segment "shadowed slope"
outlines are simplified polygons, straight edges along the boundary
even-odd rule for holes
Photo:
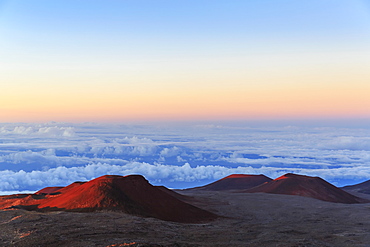
[[[168,187],[162,186],[154,186],[158,189],[178,199],[182,201],[190,201],[192,197],[184,195],[178,193],[173,190],[166,188]]]
[[[197,190],[217,191],[228,190],[240,190],[252,188],[267,182],[271,181],[272,179],[264,175],[255,175],[237,174],[233,174],[209,184],[201,187],[192,188],[192,189]]]
[[[57,191],[59,193],[38,195],[38,199],[32,198],[37,195],[27,195],[16,202],[12,202],[8,205],[32,210],[47,211],[60,211],[58,210],[68,211],[87,212],[99,210],[107,210],[122,211],[126,213],[147,217],[154,217],[164,220],[180,222],[193,223],[211,220],[216,218],[216,215],[181,201],[167,193],[153,186],[141,176],[137,175],[126,176],[126,177],[121,176],[107,175],[95,179],[85,183],[74,183]],[[12,201],[9,195],[7,201]],[[3,209],[7,205],[3,205]]]
[[[353,191],[366,194],[370,194],[370,180],[367,180],[367,181],[357,184],[349,186],[342,187],[342,189],[346,190]]]
[[[322,179],[318,177],[312,177],[288,173],[276,179],[269,182],[248,190],[243,191],[245,192],[252,193],[258,192],[278,194],[295,195],[309,197],[325,201],[340,203],[345,203],[349,204],[354,203],[361,203],[368,202],[367,200],[352,195],[338,188]]]

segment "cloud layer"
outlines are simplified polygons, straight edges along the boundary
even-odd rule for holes
[[[210,182],[233,173],[264,174],[273,178],[288,172],[292,172],[314,176],[319,176],[338,185],[344,185],[370,179],[370,131],[366,129],[287,127],[250,127],[246,125],[235,126],[221,125],[116,125],[47,123],[49,124],[0,124],[0,191],[29,190],[37,190],[47,186],[63,186],[75,181],[88,180],[106,174],[142,174],[151,182],[177,188],[192,187]]]

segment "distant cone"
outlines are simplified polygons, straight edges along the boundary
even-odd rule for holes
[[[244,191],[244,192],[253,193],[259,192],[268,193],[278,194],[295,195],[309,197],[325,201],[340,203],[347,203],[347,204],[368,202],[367,200],[357,197],[346,192],[318,177],[313,177],[289,173],[269,182],[253,188]]]
[[[264,175],[257,175],[237,174],[233,174],[226,177],[209,184],[204,186],[193,188],[195,190],[219,191],[230,190],[243,190],[255,187],[264,183],[267,182],[271,181],[272,179]]]
[[[342,189],[350,191],[362,193],[366,194],[370,194],[370,180],[368,180],[361,183],[353,185],[342,187]]]

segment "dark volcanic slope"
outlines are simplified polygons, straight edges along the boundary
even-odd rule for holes
[[[164,192],[182,201],[190,201],[192,198],[188,196],[180,194],[164,186],[155,186],[155,187]]]
[[[143,177],[138,175],[122,176],[107,175],[95,179],[85,183],[74,183],[57,191],[59,193],[36,195],[20,195],[0,197],[0,206],[2,210],[11,206],[15,206],[31,210],[46,211],[74,211],[87,212],[99,210],[107,210],[122,211],[126,213],[147,217],[153,217],[169,221],[193,223],[211,220],[216,218],[216,215],[186,203],[153,186]]]
[[[347,186],[346,186],[341,189],[347,190],[354,191],[367,194],[370,194],[370,180],[368,180],[366,181],[355,185]]]
[[[267,177],[264,175],[254,175],[238,174],[235,174],[228,176],[205,186],[193,188],[195,190],[221,191],[224,190],[242,190],[252,188],[267,182],[271,181],[272,179]]]
[[[349,204],[354,203],[363,203],[368,201],[350,194],[338,188],[322,179],[318,177],[312,177],[288,173],[276,179],[264,184],[254,188],[243,191],[251,193],[260,192],[278,194],[295,195],[309,197],[325,201],[340,203],[345,203]]]

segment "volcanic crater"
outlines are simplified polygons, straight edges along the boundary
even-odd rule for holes
[[[33,194],[13,195],[0,197],[0,209],[6,209],[17,208],[44,212],[57,211],[91,212],[101,210],[120,211],[130,214],[147,217],[152,217],[168,221],[188,223],[196,223],[213,220],[218,217],[214,214],[182,201],[174,196],[175,192],[168,193],[163,189],[153,186],[143,177],[139,175],[122,176],[112,175],[105,175],[87,182],[76,182],[66,187],[51,187],[45,188]]]

